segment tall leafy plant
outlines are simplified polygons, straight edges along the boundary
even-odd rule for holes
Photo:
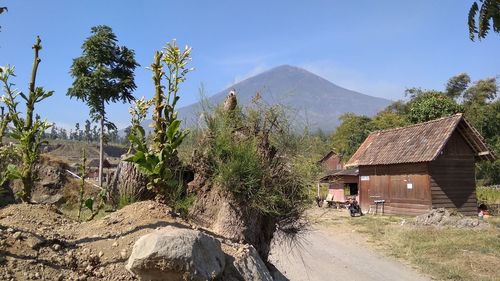
[[[40,146],[46,142],[43,139],[44,131],[50,128],[50,124],[34,116],[35,108],[36,104],[53,95],[53,91],[46,91],[41,87],[36,87],[36,78],[39,65],[41,61],[39,57],[39,52],[42,48],[40,39],[38,36],[35,43],[32,47],[34,51],[34,59],[29,87],[29,91],[28,95],[13,89],[13,84],[9,82],[9,78],[14,76],[14,69],[10,67],[5,68],[0,75],[0,79],[3,83],[5,95],[2,96],[2,101],[7,105],[9,117],[13,125],[13,128],[10,136],[17,141],[15,148],[20,156],[21,160],[19,165],[9,165],[7,171],[10,178],[20,179],[23,184],[23,189],[19,196],[23,202],[30,202],[32,189],[37,178],[35,167],[40,155]],[[24,119],[17,108],[19,103],[17,100],[19,96],[25,103],[26,111]]]
[[[167,44],[163,50],[155,52],[154,61],[150,68],[153,73],[153,79],[155,87],[155,94],[152,102],[143,101],[136,104],[136,108],[132,112],[132,126],[129,138],[132,154],[124,160],[134,163],[140,172],[149,178],[148,188],[156,193],[158,199],[163,200],[172,206],[179,197],[179,193],[183,193],[181,187],[181,166],[178,157],[178,148],[189,132],[180,128],[181,122],[178,118],[175,108],[180,97],[178,94],[181,83],[185,81],[187,74],[193,69],[186,67],[190,61],[191,48],[187,47],[183,50],[178,47],[175,41]],[[153,136],[151,144],[147,142],[144,129],[140,124],[151,103],[154,107],[153,114]],[[161,83],[164,79],[168,82],[166,87]]]

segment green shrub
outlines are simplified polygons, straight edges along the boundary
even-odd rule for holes
[[[492,186],[488,187],[482,186],[481,187],[477,187],[476,191],[476,195],[479,202],[487,204],[500,204],[500,188],[497,186]]]
[[[310,185],[298,168],[300,167],[295,147],[292,142],[288,142],[290,133],[286,119],[279,107],[267,107],[262,106],[255,108],[247,108],[245,113],[238,107],[232,111],[219,107],[205,113],[207,126],[204,139],[200,143],[199,151],[206,155],[212,173],[211,178],[215,181],[216,185],[233,194],[236,199],[242,204],[276,220],[278,229],[286,234],[295,234],[302,229],[305,208],[310,202],[308,189]]]

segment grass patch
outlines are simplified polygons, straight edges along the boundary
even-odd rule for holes
[[[491,228],[478,230],[470,229],[441,228],[400,225],[401,220],[409,218],[391,216],[377,217],[366,216],[355,220],[349,220],[350,224],[356,228],[359,232],[366,233],[377,245],[385,250],[391,255],[409,262],[421,269],[421,271],[440,280],[497,280],[500,275],[500,232],[497,227],[493,226]],[[491,223],[496,226],[497,222],[495,218]]]
[[[137,202],[137,200],[135,196],[125,195],[121,195],[119,196],[118,205],[118,209],[121,209],[126,206],[131,204]]]

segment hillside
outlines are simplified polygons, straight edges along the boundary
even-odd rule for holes
[[[82,150],[85,148],[88,161],[99,158],[99,143],[87,143],[82,141],[62,140],[51,140],[44,150],[47,154],[60,159],[69,164],[80,163],[82,156]],[[126,153],[127,147],[114,144],[104,144],[104,158],[108,160],[109,162],[114,164],[118,162],[122,154]]]
[[[242,81],[208,98],[209,104],[218,104],[223,102],[228,92],[232,89],[236,89],[238,104],[245,105],[249,103],[257,92],[267,104],[282,104],[290,108],[292,116],[296,116],[292,121],[296,127],[301,128],[308,124],[312,131],[320,128],[324,131],[332,131],[340,124],[338,117],[347,112],[372,116],[390,104],[390,100],[374,97],[343,88],[319,76],[300,68],[287,65],[282,65]],[[199,102],[179,109],[179,116],[186,122],[186,126],[191,127],[198,122],[202,104]]]

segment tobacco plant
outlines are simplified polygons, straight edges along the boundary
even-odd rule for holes
[[[47,142],[42,140],[45,131],[52,126],[48,123],[34,117],[35,107],[36,104],[53,95],[53,91],[46,91],[41,87],[36,87],[36,78],[38,66],[41,61],[39,57],[39,52],[42,48],[40,39],[38,36],[35,43],[32,48],[34,49],[34,59],[31,77],[29,85],[29,91],[28,95],[13,89],[13,84],[8,81],[10,77],[14,76],[14,67],[8,67],[3,69],[0,75],[4,88],[5,95],[1,97],[8,109],[8,115],[13,127],[10,133],[10,137],[16,141],[15,148],[21,158],[20,164],[16,165],[10,164],[7,168],[7,174],[10,179],[20,179],[23,184],[23,189],[18,195],[23,202],[30,202],[32,189],[37,178],[35,167],[40,155],[40,146]],[[19,103],[18,96],[25,102],[26,114],[23,119],[16,107]]]
[[[182,184],[182,169],[177,153],[178,148],[189,132],[180,128],[181,122],[178,118],[175,108],[179,98],[178,93],[180,84],[186,80],[185,76],[193,69],[186,67],[190,60],[191,48],[187,47],[183,50],[178,47],[175,41],[168,43],[164,49],[155,53],[154,61],[150,68],[153,73],[153,79],[155,87],[155,94],[152,102],[154,107],[153,114],[153,137],[152,142],[148,144],[145,135],[145,129],[139,124],[150,104],[145,101],[136,104],[136,108],[131,111],[133,119],[131,132],[129,139],[133,153],[125,161],[133,162],[141,173],[149,179],[148,188],[154,192],[158,199],[166,202],[173,207],[183,191],[178,189]],[[168,82],[167,88],[162,85],[163,78]]]

